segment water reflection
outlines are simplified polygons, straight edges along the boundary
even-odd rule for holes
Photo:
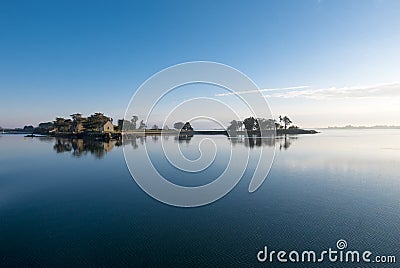
[[[179,135],[174,137],[176,141],[177,140],[180,143],[184,143],[184,142],[188,144],[188,142],[189,144],[192,138],[193,138],[193,134],[188,134],[190,135]]]
[[[265,146],[272,147],[276,145],[279,150],[283,150],[281,149],[287,150],[291,145],[293,141],[294,140],[298,138],[294,136],[285,135],[283,136],[279,136],[272,138],[267,138],[256,136],[251,136],[233,137],[229,138],[229,139],[233,145],[240,144],[250,148],[257,147]]]
[[[69,152],[75,157],[80,157],[87,154],[88,152],[96,157],[100,159],[104,157],[106,153],[111,151],[115,146],[119,146],[116,141],[108,141],[108,142],[86,139],[56,139],[53,149],[58,153],[64,153]]]
[[[283,136],[277,137],[276,140],[277,148],[279,148],[279,150],[283,150],[282,149],[286,150],[291,146],[293,141],[299,138],[296,136],[291,136],[285,135]]]
[[[139,135],[137,136],[131,136],[127,139],[112,141],[103,141],[87,139],[74,139],[56,138],[53,148],[56,153],[70,153],[75,157],[80,157],[89,153],[100,159],[104,157],[105,155],[116,147],[123,146],[132,146],[133,149],[137,149],[146,142],[160,143],[161,135]],[[274,138],[264,138],[256,136],[240,136],[227,138],[233,146],[243,146],[252,148],[265,146],[270,147],[276,146],[277,149],[282,150],[287,150],[298,137],[286,135],[284,136],[278,136]],[[181,135],[175,136],[163,135],[161,138],[168,141],[172,137],[174,142],[189,144],[194,136],[192,135]],[[44,139],[40,138],[41,141],[49,141],[49,138]]]

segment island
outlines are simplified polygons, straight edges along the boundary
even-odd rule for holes
[[[44,136],[51,136],[64,138],[106,140],[120,140],[123,136],[152,135],[176,135],[190,137],[196,134],[201,135],[223,135],[231,137],[239,136],[260,137],[267,135],[286,135],[309,134],[319,133],[314,130],[307,130],[296,127],[288,116],[279,116],[279,120],[260,118],[248,117],[241,121],[236,120],[232,120],[226,129],[206,130],[194,130],[189,122],[175,122],[172,129],[165,125],[161,128],[154,124],[149,129],[143,119],[139,122],[139,117],[134,114],[130,120],[122,119],[118,120],[116,125],[111,117],[106,116],[104,113],[97,112],[86,117],[79,113],[70,114],[70,118],[56,117],[54,121],[39,123],[36,128],[30,125],[15,129],[2,129],[3,133],[14,133],[27,134],[27,137]]]

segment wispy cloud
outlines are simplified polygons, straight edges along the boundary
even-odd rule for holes
[[[218,97],[224,96],[235,95],[252,94],[250,93],[265,92],[275,91],[290,90],[295,90],[311,88],[308,86],[296,86],[294,87],[275,88],[262,89],[260,90],[255,90],[243,91],[224,93],[217,94],[214,96],[220,96]]]
[[[364,98],[400,98],[400,83],[396,82],[397,83],[389,83],[372,85],[354,86],[335,87],[317,88],[309,86],[299,86],[276,88],[261,89],[260,91],[255,90],[224,93],[217,94],[214,96],[219,96],[240,95],[261,92],[265,92],[264,97],[271,98],[297,98],[322,99],[331,99]]]
[[[269,94],[264,95],[264,97],[287,98],[293,98],[300,97],[314,99],[331,99],[364,98],[396,98],[400,97],[400,83],[387,83],[385,84],[358,86],[339,87],[319,88],[309,88],[302,90],[289,90],[284,92],[280,92]]]

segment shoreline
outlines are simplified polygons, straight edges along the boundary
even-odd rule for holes
[[[223,130],[200,130],[188,131],[166,130],[135,130],[137,131],[114,132],[108,132],[102,133],[98,132],[80,133],[50,133],[46,134],[42,133],[22,132],[14,131],[1,133],[3,134],[20,135],[27,135],[24,137],[53,137],[75,139],[84,139],[101,140],[105,141],[110,140],[119,140],[124,137],[135,136],[167,135],[183,136],[206,135],[223,135],[228,137],[243,136],[260,136],[260,131],[255,131],[249,132],[245,130],[230,132]],[[321,132],[315,130],[297,129],[278,129],[274,134],[272,130],[271,137],[276,133],[277,136],[284,135],[316,134]]]

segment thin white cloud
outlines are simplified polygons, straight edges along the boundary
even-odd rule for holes
[[[300,97],[314,99],[331,99],[364,98],[400,98],[400,83],[387,83],[383,84],[362,86],[338,87],[320,88],[309,88],[302,90],[289,90],[285,92],[281,92],[269,94],[264,95],[264,97],[273,98],[295,98]]]
[[[294,87],[275,88],[271,88],[258,90],[240,91],[237,92],[221,93],[214,95],[220,97],[222,96],[237,95],[249,94],[251,93],[264,92],[276,91],[289,90],[293,90],[304,89],[311,88],[308,86],[296,86]]]

